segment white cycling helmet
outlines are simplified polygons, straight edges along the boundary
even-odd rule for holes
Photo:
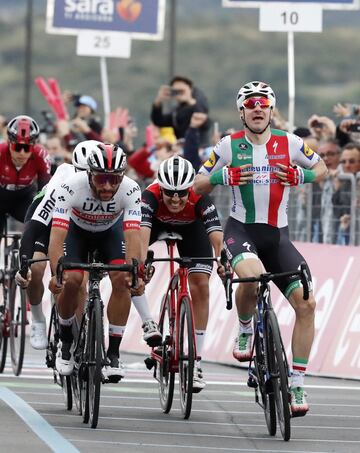
[[[115,144],[105,144],[101,143],[91,152],[88,159],[88,163],[90,171],[93,171],[105,173],[124,173],[126,169],[127,165],[126,155],[122,148]]]
[[[275,109],[276,102],[276,98],[274,93],[271,87],[267,84],[263,82],[259,81],[254,81],[247,83],[241,87],[238,93],[236,102],[238,111],[242,110],[242,105],[245,99],[254,96],[262,96],[268,98],[271,102],[271,107]]]
[[[88,159],[90,155],[97,146],[102,144],[101,142],[94,140],[87,140],[81,142],[77,144],[73,151],[72,158],[72,164],[76,169],[81,170],[88,170],[89,166],[88,165]]]
[[[195,171],[191,163],[187,160],[178,156],[174,156],[162,162],[159,167],[157,179],[159,184],[162,188],[174,191],[184,190],[189,188],[193,185],[195,176]]]

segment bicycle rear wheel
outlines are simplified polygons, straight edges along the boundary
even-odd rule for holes
[[[89,334],[88,351],[88,372],[87,391],[89,399],[89,420],[91,428],[96,428],[98,422],[100,399],[100,392],[102,377],[103,347],[103,329],[101,307],[101,301],[95,298],[93,307],[90,316],[88,334]]]
[[[255,373],[257,377],[258,384],[258,388],[260,392],[261,400],[261,406],[263,409],[266,423],[268,431],[271,436],[275,436],[276,432],[276,410],[275,403],[270,381],[268,380],[265,359],[265,347],[263,338],[260,334],[260,330],[256,330],[254,339],[255,345],[255,358],[254,356]],[[259,316],[257,310],[256,311],[254,317],[254,326],[257,326]]]
[[[194,332],[191,308],[189,298],[185,296],[182,298],[180,306],[179,329],[179,378],[180,400],[181,409],[184,419],[189,418],[191,412],[193,389],[193,376],[195,357],[194,336]]]
[[[171,360],[173,356],[172,343],[170,332],[170,301],[169,297],[164,296],[160,315],[159,330],[162,335],[162,361],[156,364],[159,368],[158,374],[159,378],[159,394],[161,407],[164,413],[169,413],[171,409],[173,400],[175,377],[175,372],[170,371]]]
[[[10,346],[12,367],[14,375],[16,376],[20,375],[22,369],[25,347],[25,332],[27,319],[26,306],[26,294],[25,290],[19,287],[13,278],[10,285]]]
[[[8,293],[6,288],[4,282],[1,282],[0,285],[0,373],[2,373],[5,367],[7,353],[8,333],[8,321],[9,317],[8,302]]]
[[[290,407],[289,403],[290,399],[288,382],[287,361],[276,316],[274,312],[271,310],[267,312],[266,321],[266,330],[268,350],[268,363],[274,395],[278,422],[283,439],[287,442],[290,438],[291,432],[290,417]]]

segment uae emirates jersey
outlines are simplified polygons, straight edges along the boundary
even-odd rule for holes
[[[280,228],[288,226],[287,211],[290,187],[281,185],[274,172],[280,170],[279,163],[287,166],[291,163],[304,168],[312,168],[321,158],[297,136],[284,131],[272,129],[269,140],[264,145],[257,145],[250,142],[243,131],[226,136],[217,143],[208,160],[199,170],[200,174],[210,175],[225,166],[238,167],[247,164],[252,166],[247,170],[254,171],[253,180],[245,185],[231,187],[233,197],[233,201],[230,212],[230,216],[243,223],[265,223]]]

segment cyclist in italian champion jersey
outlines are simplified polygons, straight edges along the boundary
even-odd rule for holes
[[[140,261],[141,245],[139,232],[141,219],[141,209],[140,188],[136,182],[124,175],[126,167],[126,156],[122,149],[115,145],[97,145],[88,159],[89,171],[76,174],[66,180],[57,194],[52,224],[49,247],[49,255],[52,271],[55,272],[58,260],[63,254],[63,246],[65,242],[65,259],[74,262],[87,262],[89,252],[97,250],[102,261],[106,263],[116,263],[131,262],[132,257]],[[102,372],[109,381],[116,382],[124,376],[123,365],[120,361],[119,348],[130,310],[130,274],[118,271],[109,273],[112,289],[107,311],[109,323],[109,345],[107,354],[110,364]],[[83,278],[81,272],[66,272],[65,277],[66,284],[58,288],[55,275],[50,281],[49,288],[55,294],[60,293],[57,302],[59,312],[60,332],[60,343],[56,361],[56,366],[61,375],[70,375],[73,368],[72,344],[73,340],[71,327],[77,305],[77,294]],[[142,294],[144,287],[143,281],[139,279],[140,285],[134,294]]]
[[[212,246],[216,256],[220,256],[223,245],[223,234],[222,229],[215,206],[207,195],[201,196],[195,194],[192,188],[195,176],[195,171],[190,162],[178,156],[174,156],[162,162],[159,168],[157,180],[146,188],[142,195],[142,216],[141,231],[143,250],[147,250],[149,245],[157,241],[160,233],[165,231],[178,232],[183,238],[177,244],[179,256],[199,257],[198,261],[192,263],[189,268],[189,279],[190,291],[193,304],[197,354],[201,358],[204,343],[209,311],[209,280],[212,270],[212,264],[206,261],[202,261],[200,257],[213,257]],[[193,388],[200,392],[205,386],[200,360],[195,363]],[[145,300],[145,294],[138,297]],[[219,270],[223,272],[222,265]]]
[[[93,147],[102,142],[90,140],[79,143],[75,148],[72,157],[72,165],[65,163],[60,165],[47,185],[34,197],[33,201],[27,211],[25,219],[25,226],[21,241],[20,252],[20,256],[24,255],[29,258],[40,259],[46,258],[47,254],[52,218],[56,200],[56,193],[67,178],[73,175],[78,171],[83,171],[88,169],[87,160]],[[47,345],[46,321],[42,309],[42,300],[44,292],[43,278],[46,267],[46,262],[39,262],[32,265],[24,279],[20,274],[20,270],[16,274],[15,279],[19,286],[26,288],[30,304],[32,319],[30,334],[30,344],[35,349],[46,349]],[[79,298],[84,298],[83,290],[79,292]]]
[[[0,236],[2,234],[7,213],[20,222],[24,222],[26,211],[28,207],[31,203],[37,189],[41,189],[50,179],[50,162],[47,151],[40,145],[36,144],[40,131],[39,126],[33,118],[24,115],[20,115],[10,120],[7,126],[7,130],[8,142],[0,144]]]
[[[240,278],[244,277],[257,276],[265,269],[270,272],[283,272],[297,269],[304,259],[290,241],[288,229],[287,209],[290,187],[302,184],[318,181],[325,176],[327,169],[321,158],[298,137],[284,131],[271,129],[270,125],[276,101],[274,93],[270,86],[262,82],[256,81],[246,84],[238,91],[237,105],[244,127],[242,131],[226,136],[217,143],[208,160],[199,171],[194,186],[196,192],[202,194],[210,192],[217,184],[232,186],[233,203],[224,233],[226,251],[235,272]],[[291,407],[293,415],[305,415],[309,408],[305,398],[303,383],[314,334],[314,323],[315,301],[312,292],[308,301],[304,300],[300,280],[285,278],[275,282],[294,308],[296,317],[292,340],[292,352],[293,356],[291,384]],[[252,331],[251,322],[256,302],[256,284],[247,283],[239,285],[236,292],[236,302],[239,320],[239,334],[235,341],[233,356],[240,361],[248,361],[251,354]]]

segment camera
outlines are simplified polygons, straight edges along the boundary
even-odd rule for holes
[[[182,94],[182,90],[171,88],[170,90],[170,94],[171,96],[175,96],[181,94]]]
[[[311,127],[316,128],[323,128],[324,124],[323,126],[323,123],[319,122],[318,120],[314,120],[313,122],[312,120]]]
[[[347,130],[350,132],[360,132],[360,122],[355,122],[357,123],[354,123],[348,126]]]

